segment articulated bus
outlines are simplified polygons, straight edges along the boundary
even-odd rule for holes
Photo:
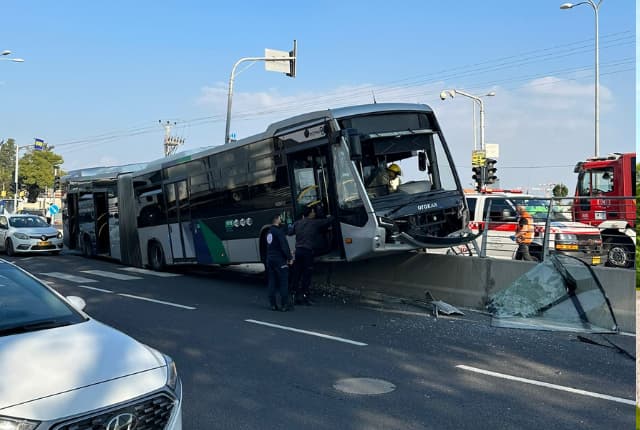
[[[117,167],[77,170],[62,178],[64,237],[68,248],[81,250],[87,256],[108,256],[130,265],[161,270],[168,264],[232,264],[264,261],[266,257],[266,233],[275,214],[281,214],[284,224],[290,224],[301,216],[305,206],[320,204],[335,220],[326,237],[326,250],[316,258],[326,261],[354,261],[394,252],[455,246],[475,238],[468,230],[468,209],[452,158],[434,113],[428,106],[415,104],[373,104],[320,111],[293,117],[270,125],[264,133],[224,145],[176,155],[151,162]],[[397,163],[403,171],[403,182],[394,192],[388,186],[372,185],[372,177],[390,163]]]

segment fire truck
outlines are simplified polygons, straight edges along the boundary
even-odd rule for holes
[[[636,234],[635,230],[636,216],[635,186],[636,182],[636,153],[615,153],[602,157],[594,157],[578,163],[573,171],[579,175],[572,209],[574,220],[600,228],[603,244],[603,249],[607,257],[607,264],[611,266],[628,268],[634,266]]]

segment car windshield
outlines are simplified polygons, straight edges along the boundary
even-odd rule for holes
[[[18,228],[46,227],[50,226],[46,222],[46,221],[41,218],[37,216],[25,216],[21,217],[13,217],[9,218],[9,223],[11,227]]]
[[[20,270],[8,264],[0,264],[0,336],[34,330],[78,323],[86,319],[43,285]]]

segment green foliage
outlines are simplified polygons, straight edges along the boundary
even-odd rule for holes
[[[552,191],[554,197],[566,197],[568,194],[568,189],[566,185],[562,184],[558,184],[556,185],[555,185]]]
[[[11,185],[14,181],[15,157],[16,144],[14,138],[8,138],[0,147],[0,190],[3,189],[9,191]]]
[[[63,157],[53,152],[51,148],[47,148],[41,151],[30,150],[19,160],[19,178],[21,183],[27,188],[32,199],[42,190],[46,187],[52,188],[54,183],[54,166],[60,166],[63,162]]]

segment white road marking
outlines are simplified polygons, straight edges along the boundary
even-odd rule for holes
[[[127,275],[119,273],[112,272],[100,270],[85,270],[81,273],[86,273],[92,275],[105,277],[120,280],[139,280],[144,278],[136,276]]]
[[[456,367],[460,369],[482,374],[499,378],[521,382],[544,387],[573,393],[617,402],[630,405],[635,405],[635,401],[631,400],[607,395],[564,386],[557,385],[529,379],[499,373],[481,369],[464,365],[457,365]]]
[[[175,277],[181,276],[183,275],[179,274],[164,272],[160,272],[134,267],[128,267],[124,268],[120,268],[118,269],[137,273],[156,276],[161,277]]]
[[[120,296],[146,301],[171,306],[189,310],[193,310],[197,309],[195,307],[187,306],[169,302],[158,300],[132,295],[121,293],[116,293]]]
[[[291,331],[304,334],[315,336],[331,340],[342,342],[359,346],[367,346],[366,343],[359,342],[343,338],[328,335],[324,334],[295,328],[256,320],[251,319],[247,319],[244,321],[251,323]]]
[[[99,281],[91,279],[59,272],[49,272],[47,273],[41,273],[39,274],[47,276],[78,283],[94,283]]]
[[[74,287],[87,289],[105,293],[113,293],[113,291],[108,290],[99,288],[81,285],[76,285],[78,286],[74,286]]]

